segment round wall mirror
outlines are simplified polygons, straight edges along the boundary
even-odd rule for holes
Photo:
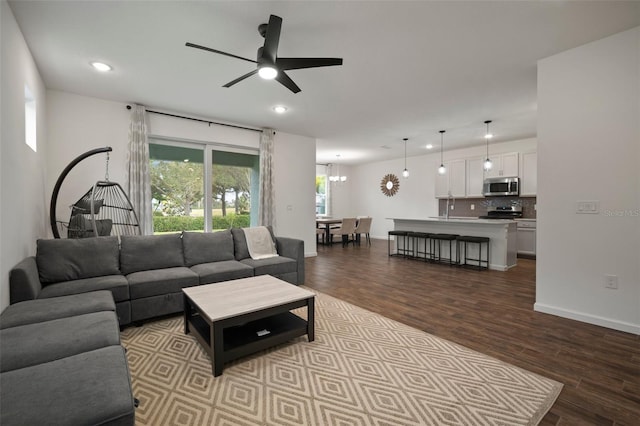
[[[394,196],[398,192],[400,184],[399,179],[393,174],[387,174],[382,178],[380,186],[382,193],[389,197]]]

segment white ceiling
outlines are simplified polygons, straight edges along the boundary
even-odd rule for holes
[[[495,142],[535,137],[536,133],[536,62],[540,59],[607,36],[640,25],[640,2],[596,1],[196,1],[10,1],[10,5],[48,88],[116,101],[140,103],[157,109],[256,127],[271,127],[285,132],[317,138],[317,162],[333,162],[340,153],[342,164],[357,164],[404,156],[402,137],[408,137],[408,156],[426,154],[426,143],[440,144],[439,130],[445,129],[445,150],[484,143],[485,120],[491,119]],[[278,54],[284,57],[343,57],[344,66],[288,71],[289,76],[303,89],[295,95],[275,81],[263,81],[256,75],[228,89],[221,86],[253,69],[251,63],[186,47],[187,41],[253,59],[263,42],[256,28],[272,14],[284,18]],[[114,71],[100,75],[88,65],[94,59],[112,64]],[[286,115],[277,115],[270,109],[278,103],[290,108]]]

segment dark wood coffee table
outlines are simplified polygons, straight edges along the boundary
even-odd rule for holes
[[[211,357],[213,375],[218,376],[222,374],[224,363],[288,341],[298,336],[307,335],[309,343],[314,341],[314,293],[268,275],[254,277],[192,287],[183,288],[184,302],[184,320],[185,334],[192,333]],[[307,306],[307,321],[289,311]]]

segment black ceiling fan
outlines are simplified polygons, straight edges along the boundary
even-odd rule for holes
[[[342,65],[343,61],[342,58],[282,58],[277,56],[280,35],[282,22],[282,18],[275,15],[270,15],[268,24],[261,24],[258,28],[259,33],[265,40],[263,46],[258,49],[257,56],[257,60],[253,60],[203,46],[187,42],[185,46],[196,48],[215,53],[239,59],[257,64],[256,69],[226,84],[222,87],[230,87],[243,80],[257,73],[262,77],[266,79],[275,79],[294,93],[302,91],[285,72],[287,70]]]

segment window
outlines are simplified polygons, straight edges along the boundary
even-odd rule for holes
[[[190,231],[205,231],[227,229],[234,227],[247,227],[257,223],[257,196],[259,188],[259,155],[224,151],[212,145],[207,145],[154,140],[149,144],[150,160],[150,169],[154,226],[154,233]]]
[[[327,175],[316,175],[316,198],[316,215],[327,215],[327,181],[328,183]]]
[[[25,106],[25,143],[35,152],[37,152],[36,125],[36,101],[34,96],[31,91],[27,85],[24,86]]]
[[[204,151],[200,149],[156,144],[150,144],[150,173],[152,200],[154,233],[176,232],[196,230],[204,231],[205,227],[203,202],[204,198]]]
[[[247,227],[257,223],[257,215],[258,201],[257,197],[253,200],[252,194],[258,194],[259,186],[259,155],[213,150],[212,155],[212,174],[211,178],[213,199],[212,208],[213,229],[227,229],[233,227]]]

